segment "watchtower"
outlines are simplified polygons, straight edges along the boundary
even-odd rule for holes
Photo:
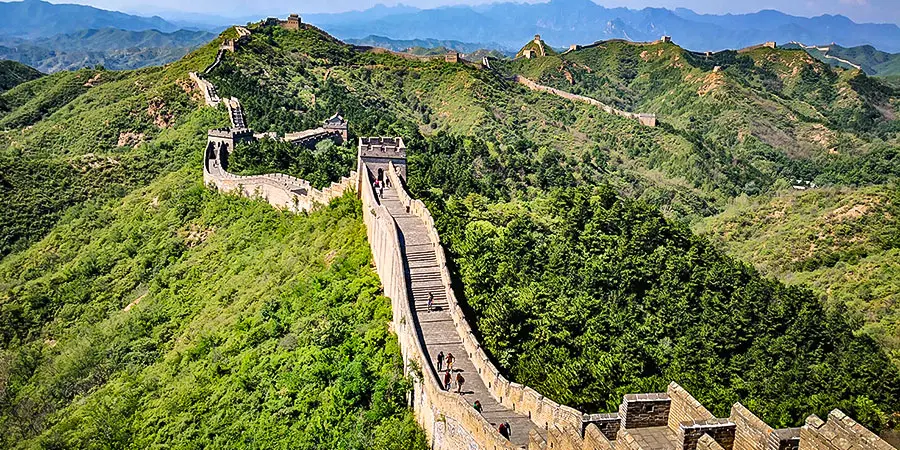
[[[460,59],[460,56],[458,52],[454,51],[449,51],[445,56],[445,62],[452,63],[458,63]]]
[[[534,43],[540,45],[541,43],[541,36],[538,34],[537,33],[534,37]]]
[[[286,21],[282,23],[282,27],[289,30],[299,30],[302,20],[298,14],[290,14]]]
[[[335,113],[333,116],[326,120],[323,124],[323,129],[330,131],[340,134],[342,140],[341,143],[345,143],[349,140],[348,133],[348,123],[339,113]]]
[[[361,137],[359,141],[358,164],[359,183],[387,179],[389,170],[389,166],[392,162],[399,176],[405,183],[407,174],[406,147],[401,137]],[[357,192],[362,192],[361,183],[357,188]]]

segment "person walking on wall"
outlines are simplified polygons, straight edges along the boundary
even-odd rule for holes
[[[427,302],[429,312],[433,311],[434,305],[434,294],[431,292],[429,292],[428,304]]]
[[[465,381],[465,378],[460,374],[462,373],[457,373],[456,377],[457,387],[457,392],[458,394],[462,394],[461,390],[463,385]]]
[[[473,407],[479,414],[483,414],[483,408],[479,400],[475,400]]]
[[[444,358],[444,354],[441,350],[437,356],[437,370],[439,373],[442,369]]]
[[[451,385],[451,379],[450,370],[448,369],[445,373],[444,380],[445,390],[449,392]]]
[[[381,198],[384,199],[384,187],[383,182],[379,187],[379,193]]]
[[[448,353],[446,358],[447,368],[448,372],[453,370],[453,362],[455,361],[455,357],[451,354],[453,353]]]
[[[498,428],[499,435],[500,434],[508,440],[510,439],[510,434],[509,430],[508,425],[507,423],[501,423]]]

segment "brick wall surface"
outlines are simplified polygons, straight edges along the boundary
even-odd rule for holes
[[[696,421],[701,421],[716,418],[683,388],[674,382],[668,385],[667,394],[671,401],[671,412],[668,417],[667,425],[673,433],[678,433],[681,422]]]
[[[665,393],[650,393],[648,394],[629,394],[625,395],[619,408],[620,426],[625,429],[661,426],[665,426],[668,420],[671,401]]]
[[[774,430],[757,417],[740,403],[736,403],[731,409],[730,420],[736,425],[734,446],[734,450],[766,450],[769,443],[770,436]]]
[[[834,410],[829,414],[827,422],[814,415],[809,417],[800,431],[799,450],[895,450],[892,446],[838,410]]]
[[[717,442],[724,450],[733,450],[734,446],[735,432],[735,424],[727,419],[718,419],[717,418],[700,421],[694,421],[682,422],[676,435],[677,442],[680,449],[687,450],[695,450],[700,439],[705,435],[707,435]]]
[[[616,436],[621,425],[621,419],[617,413],[608,413],[604,414],[585,414],[582,418],[582,429],[583,433],[592,423],[608,440],[615,440]]]
[[[722,446],[707,434],[705,434],[698,440],[696,448],[699,450],[724,450]]]

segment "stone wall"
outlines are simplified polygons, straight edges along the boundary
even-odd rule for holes
[[[585,414],[582,418],[582,430],[585,431],[592,423],[608,440],[615,440],[621,425],[621,419],[617,413],[605,413],[603,414]]]
[[[671,400],[671,412],[669,415],[667,424],[670,430],[676,434],[678,433],[682,422],[686,422],[701,421],[716,418],[684,389],[676,383],[673,382],[668,385],[667,392],[668,396]]]
[[[734,450],[766,450],[769,443],[770,436],[774,430],[738,402],[731,408],[730,420],[736,424]]]
[[[624,396],[619,408],[619,415],[621,423],[621,428],[629,429],[651,427],[665,426],[671,416],[670,411],[672,402],[668,395],[664,393],[649,393],[647,394],[628,394]]]
[[[727,419],[721,418],[714,418],[712,419],[684,422],[680,424],[678,433],[676,435],[676,442],[681,450],[695,450],[700,439],[705,436],[711,437],[725,450],[733,450],[735,433],[735,424]]]
[[[216,107],[221,101],[214,86],[209,82],[203,79],[195,72],[190,72],[189,77],[197,84],[198,88],[203,94],[205,103],[207,106]]]
[[[587,103],[597,107],[608,113],[636,120],[643,125],[648,126],[656,126],[657,121],[655,114],[639,113],[633,113],[620,110],[612,107],[592,98],[571,93],[547,86],[539,84],[523,76],[515,75],[514,77],[516,81],[532,90],[554,94],[560,97],[573,101]]]
[[[399,341],[407,373],[412,373],[415,379],[412,404],[417,422],[424,429],[433,449],[443,450],[468,449],[513,449],[512,444],[500,435],[490,423],[460,396],[442,390],[433,371],[421,369],[430,365],[425,356],[424,345],[415,329],[414,320],[404,274],[404,265],[399,241],[399,228],[385,207],[379,204],[375,198],[370,180],[361,180],[360,185],[364,219],[370,244],[378,273],[384,287],[385,295],[391,298],[393,317],[392,325]],[[357,171],[364,177],[370,170],[363,162]],[[391,172],[392,182],[398,187],[402,186],[395,172]]]
[[[724,450],[722,446],[718,444],[715,440],[708,435],[703,435],[698,441],[696,447],[697,450]]]
[[[274,207],[294,212],[309,211],[320,205],[327,205],[332,199],[342,196],[348,189],[352,189],[356,183],[356,172],[351,172],[349,176],[341,178],[340,182],[334,183],[322,190],[312,187],[309,182],[286,174],[275,173],[253,176],[243,176],[230,173],[226,170],[227,152],[233,148],[234,138],[215,135],[218,130],[211,130],[204,159],[203,172],[204,184],[215,186],[217,190],[225,192],[235,192],[246,197],[263,199]]]
[[[576,430],[581,430],[583,413],[573,408],[559,404],[544,397],[532,388],[507,380],[492,363],[476,338],[451,288],[451,278],[446,258],[433,218],[428,210],[420,200],[412,199],[402,187],[397,189],[402,204],[406,205],[411,213],[419,217],[425,224],[429,232],[429,237],[436,250],[437,261],[449,306],[449,311],[456,329],[477,372],[493,398],[506,407],[528,417],[537,425],[547,430],[556,425],[562,428],[568,426]],[[394,186],[403,187],[393,163],[390,163],[388,173]]]
[[[799,450],[894,450],[892,446],[864,427],[856,422],[839,410],[834,410],[828,415],[827,422],[814,415],[809,417],[800,431],[800,437]]]

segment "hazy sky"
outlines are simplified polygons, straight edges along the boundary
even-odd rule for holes
[[[641,8],[646,6],[685,7],[703,13],[738,13],[753,12],[763,9],[776,9],[786,13],[804,16],[814,16],[824,14],[843,14],[858,22],[885,22],[900,23],[900,0],[687,0],[597,0],[596,3],[609,7],[623,6],[633,8]],[[399,2],[386,0],[205,0],[50,0],[56,3],[83,3],[107,9],[144,13],[153,13],[167,10],[189,12],[216,12],[220,15],[233,17],[251,14],[278,14],[290,11],[304,13],[335,12],[364,9],[379,3],[391,5]],[[491,3],[489,0],[403,0],[398,3],[424,8],[455,4]]]

